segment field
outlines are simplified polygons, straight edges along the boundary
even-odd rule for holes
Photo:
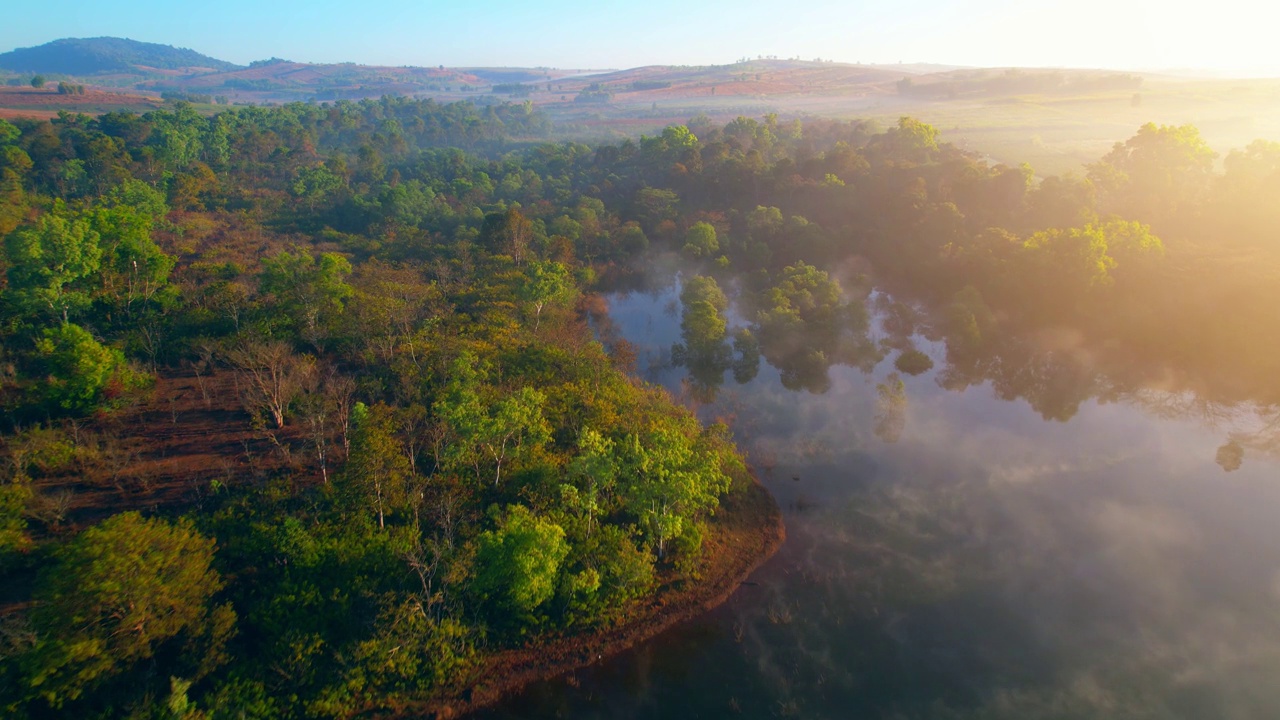
[[[908,114],[939,127],[944,139],[1005,164],[1029,163],[1040,175],[1078,172],[1145,123],[1194,124],[1220,155],[1260,138],[1280,139],[1280,80],[1197,79],[1088,70],[949,69],[936,67],[855,65],[785,60],[755,60],[720,66],[650,66],[619,71],[593,72],[539,68],[392,68],[350,64],[318,65],[276,60],[226,72],[169,71],[91,79],[86,95],[59,95],[54,88],[0,87],[0,117],[53,118],[59,109],[94,114],[116,110],[144,111],[160,106],[160,91],[224,96],[233,104],[273,104],[295,101],[323,102],[395,95],[481,102],[530,102],[554,119],[558,137],[598,141],[656,133],[663,127],[703,113],[718,121],[776,113],[785,118],[815,116],[873,120],[885,126]],[[100,88],[98,82],[122,87],[118,92]],[[221,106],[199,105],[201,112],[215,112]]]
[[[162,106],[161,98],[151,95],[86,87],[84,95],[62,94],[57,91],[56,83],[51,82],[43,88],[21,87],[0,87],[0,117],[13,118],[22,117],[45,118],[56,117],[59,110],[96,115],[107,112],[122,110],[145,112]]]

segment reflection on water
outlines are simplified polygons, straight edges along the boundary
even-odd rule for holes
[[[919,312],[882,295],[871,298],[875,322],[846,345],[861,345],[863,352],[823,354],[826,361],[778,367],[765,363],[735,384],[742,358],[720,356],[719,373],[672,364],[670,348],[681,341],[678,318],[664,313],[676,289],[611,298],[611,317],[637,351],[640,372],[700,405],[701,414],[730,419],[740,444],[785,512],[790,537],[783,550],[722,608],[635,651],[564,680],[541,684],[487,717],[646,718],[1280,718],[1280,481],[1276,409],[1225,403],[1107,364],[1070,333],[1058,331],[1017,339],[987,339],[980,348],[946,338]],[[894,367],[896,357],[913,349],[927,355],[935,367],[914,376]]]

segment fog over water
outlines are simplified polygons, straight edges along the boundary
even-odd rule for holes
[[[1276,421],[1242,408],[1225,408],[1163,390],[1127,390],[1084,401],[1068,420],[1053,420],[988,382],[949,392],[937,380],[946,369],[945,348],[916,335],[911,343],[934,360],[934,369],[914,377],[901,374],[903,393],[888,392],[897,377],[891,352],[868,373],[840,364],[830,367],[826,392],[786,390],[779,371],[764,362],[751,382],[735,384],[732,373],[699,412],[706,418],[726,417],[761,478],[785,512],[787,544],[727,605],[630,653],[558,681],[542,684],[485,717],[648,718],[688,717],[923,718],[1280,718],[1280,463],[1264,450]],[[610,296],[610,315],[623,336],[637,347],[640,374],[681,394],[686,370],[671,363],[671,346],[680,341],[678,287]],[[1230,435],[1245,458],[1237,466],[1221,449]],[[883,317],[876,317],[870,339],[884,340]]]

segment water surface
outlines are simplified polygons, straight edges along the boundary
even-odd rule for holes
[[[895,374],[892,352],[869,371],[834,364],[814,392],[784,388],[782,373],[765,362],[750,382],[691,392],[684,368],[671,364],[671,345],[680,341],[678,291],[673,287],[610,297],[610,314],[624,337],[637,346],[640,374],[684,397],[702,397],[701,416],[730,418],[738,442],[784,511],[788,542],[725,606],[619,657],[560,680],[540,684],[484,717],[643,718],[1280,718],[1280,463],[1264,451],[1268,418],[1247,407],[1221,406],[1186,393],[1115,384],[1070,364],[1025,393],[1006,378],[963,386],[947,375],[944,346],[915,335],[909,341],[934,359],[935,369],[915,377]],[[1221,448],[1229,436],[1249,447],[1238,465]],[[906,393],[884,393],[900,376]],[[871,339],[886,339],[878,322]]]

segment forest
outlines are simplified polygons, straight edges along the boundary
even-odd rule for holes
[[[932,360],[897,340],[913,328],[946,342],[946,388],[991,382],[999,392],[1026,398],[1045,418],[1067,420],[1083,400],[1125,390],[1136,378],[1074,371],[1080,352],[1228,401],[1275,406],[1280,365],[1280,243],[1280,144],[1260,141],[1219,158],[1192,127],[1145,125],[1080,174],[1038,178],[1032,168],[998,165],[939,141],[938,129],[908,117],[883,130],[868,122],[738,118],[722,126],[701,115],[653,136],[598,146],[548,141],[551,123],[528,104],[479,105],[389,98],[198,113],[184,103],[146,114],[62,115],[54,121],[0,121],[0,403],[4,407],[0,513],[0,706],[7,717],[267,718],[405,715],[466,693],[498,654],[624,625],[704,579],[725,547],[726,523],[753,485],[726,423],[702,424],[675,398],[632,377],[633,351],[611,329],[599,291],[628,286],[651,257],[677,255],[685,268],[677,362],[690,366],[698,394],[714,393],[726,372],[743,382],[769,361],[792,389],[823,393],[831,364],[868,366],[895,350],[900,372],[922,372]],[[891,338],[874,338],[867,305],[886,302]],[[729,288],[750,326],[728,332]]]

